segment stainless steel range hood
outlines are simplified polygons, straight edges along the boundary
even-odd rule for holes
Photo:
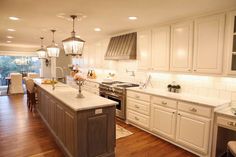
[[[137,36],[137,32],[135,32],[133,33],[126,34],[124,35],[116,36],[111,38],[108,46],[107,51],[105,55],[105,59],[108,60],[123,60],[136,59],[136,52]]]

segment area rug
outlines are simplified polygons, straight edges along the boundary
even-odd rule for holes
[[[123,138],[121,137],[126,137],[133,134],[133,133],[127,130],[119,125],[116,125],[116,139]]]

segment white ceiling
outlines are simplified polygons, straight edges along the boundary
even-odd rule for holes
[[[90,41],[95,40],[106,36],[139,28],[155,24],[164,21],[172,20],[172,19],[190,16],[212,11],[236,7],[236,0],[0,0],[0,50],[10,50],[21,51],[26,48],[33,49],[40,46],[40,36],[45,36],[45,45],[49,45],[51,41],[52,36],[49,30],[52,28],[59,30],[55,33],[56,42],[60,44],[62,40],[68,37],[72,29],[71,22],[57,17],[58,14],[63,13],[67,15],[78,13],[82,13],[88,17],[76,23],[76,31],[78,36],[79,34],[83,40]],[[16,16],[22,18],[18,21],[12,21],[7,18],[10,16]],[[7,35],[15,36],[11,44],[7,44]],[[127,16],[137,16],[139,20],[133,21],[128,20]],[[95,27],[101,28],[102,32],[93,32]],[[7,32],[8,28],[16,29],[16,32]]]

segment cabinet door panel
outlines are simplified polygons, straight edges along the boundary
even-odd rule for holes
[[[74,116],[70,113],[69,112],[65,112],[65,132],[66,146],[70,153],[73,154],[74,154],[74,144],[75,140],[74,136],[75,137],[74,131],[75,127],[74,129],[75,123]]]
[[[194,116],[190,114],[183,113],[179,113],[177,117],[177,127],[176,140],[180,143],[190,148],[202,153],[207,153],[209,141],[210,121],[209,119],[204,118],[196,116]]]
[[[138,68],[141,69],[145,69],[143,70],[150,69],[151,63],[151,30],[144,30],[146,31],[141,31],[137,33],[137,45],[138,61]]]
[[[186,72],[190,72],[192,67],[192,56],[193,28],[193,22],[191,21],[189,22],[180,23],[173,25],[172,24],[171,33],[171,50],[170,69],[173,71],[179,71]]]
[[[151,121],[152,123],[152,131],[159,133],[169,138],[174,139],[175,135],[176,116],[176,111],[174,110],[165,108],[160,106],[154,105],[153,104],[152,109]]]
[[[57,103],[56,108],[56,117],[57,121],[56,124],[57,135],[62,142],[65,143],[65,127],[64,116],[65,112],[63,108]]]
[[[224,24],[225,18],[224,14],[219,14],[221,15],[216,15],[195,20],[194,45],[194,71],[202,73],[213,73],[218,74],[222,72],[222,64],[223,48],[224,28]]]
[[[50,99],[49,114],[49,119],[50,125],[53,130],[54,132],[55,130],[55,120],[56,122],[55,117],[55,101],[52,99]]]
[[[168,26],[164,27],[160,27],[152,30],[152,66],[154,69],[155,70],[159,70],[168,71],[169,69],[169,62],[170,38],[170,27]]]

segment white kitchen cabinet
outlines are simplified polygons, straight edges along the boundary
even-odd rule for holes
[[[150,95],[137,92],[131,91],[127,91],[127,118],[128,122],[131,122],[143,128],[148,129],[150,128]]]
[[[151,30],[145,30],[143,31],[137,32],[137,52],[138,64],[138,68],[142,70],[145,70],[150,69],[151,65],[151,56],[152,58],[151,51]]]
[[[228,27],[227,32],[227,36],[228,42],[227,46],[228,60],[228,74],[236,74],[236,11],[232,11],[234,12],[230,12],[227,16],[228,18],[227,23]]]
[[[210,126],[210,119],[204,118],[199,116],[195,116],[195,115],[182,112],[179,111],[177,116],[176,139],[177,142],[189,148],[201,153],[206,154],[208,153],[209,138]]]
[[[82,85],[82,90],[84,90],[91,93],[98,95],[99,95],[99,83],[95,82],[89,81],[86,80],[84,83],[83,87]]]
[[[152,41],[151,45],[152,59],[151,61],[153,70],[167,71],[169,70],[169,66],[170,42],[170,28],[169,26],[166,26],[162,27],[158,27],[152,30]]]
[[[187,72],[191,72],[192,66],[192,59],[193,39],[193,21],[188,21],[186,22],[178,23],[171,26],[171,45],[170,64],[170,70],[172,71]]]
[[[218,15],[209,16],[197,19],[194,22],[194,51],[193,70],[194,72],[219,74],[222,72],[222,68],[223,46],[224,31],[225,15],[223,14],[216,14]]]
[[[95,53],[94,58],[95,56],[94,60],[95,58],[95,67],[98,68],[102,68],[102,66],[104,58],[102,52],[102,43],[101,42],[97,42],[96,44],[95,42]]]
[[[175,138],[175,134],[176,118],[176,110],[172,109],[171,109],[157,105],[152,105],[151,110],[152,111],[151,116],[151,131],[156,132],[154,133],[160,134],[170,139],[174,139]]]
[[[95,47],[96,49],[95,44],[90,44],[89,46],[88,61],[88,67],[91,68],[95,68],[96,67],[95,63],[96,57],[96,51]]]

